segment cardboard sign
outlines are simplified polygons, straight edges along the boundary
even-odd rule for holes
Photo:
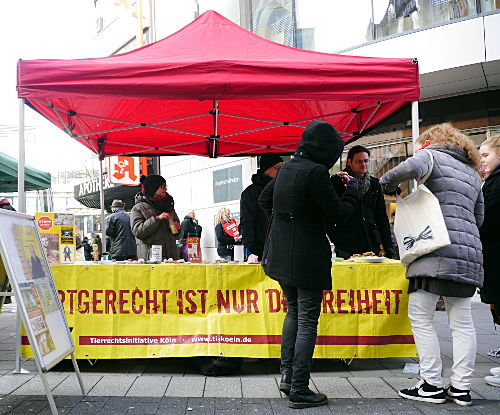
[[[221,226],[223,226],[225,232],[229,235],[233,237],[239,237],[240,235],[237,223],[235,219],[231,219],[228,223],[225,223]]]
[[[161,262],[162,260],[162,246],[160,245],[153,245],[151,246],[150,261],[154,261]]]
[[[74,223],[74,215],[67,213],[39,212],[35,214],[35,222],[40,234],[42,245],[45,251],[49,263],[74,263],[76,259],[75,228]]]
[[[189,237],[186,239],[187,243],[187,260],[194,263],[198,262],[202,262],[202,256],[200,238],[198,237]]]

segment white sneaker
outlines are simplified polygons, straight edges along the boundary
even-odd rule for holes
[[[492,386],[499,387],[500,387],[500,376],[486,376],[485,379],[486,383]]]
[[[500,367],[493,367],[495,368],[491,368],[490,371],[491,375],[496,376],[500,376]]]

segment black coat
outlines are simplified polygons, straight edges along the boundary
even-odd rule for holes
[[[326,234],[337,222],[345,220],[359,202],[356,190],[348,189],[341,200],[333,189],[328,171],[343,152],[344,143],[330,124],[314,120],[304,131],[298,148],[293,159],[283,164],[276,177],[265,187],[259,199],[259,203],[266,213],[272,214],[262,260],[262,265],[266,274],[273,279],[285,284],[305,289],[332,289],[331,273],[331,250]]]
[[[218,223],[215,227],[215,232],[217,243],[217,251],[218,255],[222,257],[226,256],[230,256],[232,261],[234,258],[234,246],[236,243],[234,238],[226,233],[221,223]]]
[[[500,267],[498,257],[500,250],[500,165],[497,166],[486,180],[482,188],[484,197],[485,208],[484,221],[479,230],[483,249],[484,282],[481,291],[481,298],[484,303],[500,305]],[[500,313],[499,309],[496,313]]]
[[[380,245],[384,247],[385,254],[388,258],[392,258],[394,253],[389,221],[387,216],[383,192],[378,179],[370,176],[370,185],[369,190],[365,193],[353,214],[351,219],[342,223],[338,223],[332,235],[332,239],[338,256],[346,259],[355,254],[361,254],[368,251],[371,251],[378,255],[380,251]],[[343,195],[345,188],[340,177],[336,175],[332,176],[332,183],[339,197]]]
[[[256,174],[252,175],[252,184],[245,189],[241,194],[240,209],[242,240],[244,247],[260,258],[262,258],[268,224],[267,214],[259,207],[258,202],[259,197],[263,189],[272,179],[259,170]]]
[[[91,261],[92,259],[91,255],[92,249],[90,244],[88,243],[90,242],[84,242],[82,243],[84,251],[84,255],[85,261]]]
[[[106,235],[110,237],[111,241],[111,245],[109,251],[109,253],[112,258],[119,257],[135,257],[137,253],[136,241],[131,229],[130,215],[123,210],[118,210],[118,211],[110,215],[108,219],[108,223],[106,229]]]
[[[181,229],[183,232],[184,238],[186,238],[190,236],[195,237],[200,237],[201,239],[202,228],[199,224],[195,223],[191,217],[189,216],[185,216],[181,224]]]

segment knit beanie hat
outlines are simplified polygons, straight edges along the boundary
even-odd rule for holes
[[[264,172],[276,164],[284,162],[284,160],[278,155],[274,153],[266,153],[260,157],[260,169],[263,173]]]
[[[146,177],[146,176],[142,175],[140,179],[140,181],[142,184],[142,189],[144,194],[152,196],[160,186],[166,183],[166,181],[162,176],[158,175],[150,175]]]

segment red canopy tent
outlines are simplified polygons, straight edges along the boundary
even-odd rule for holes
[[[82,144],[102,156],[132,154],[166,155],[187,154],[211,156],[253,155],[265,152],[289,153],[295,150],[303,128],[312,120],[320,119],[333,123],[345,141],[355,139],[407,102],[419,100],[419,78],[417,60],[356,57],[301,50],[273,43],[242,28],[215,12],[208,11],[174,34],[158,42],[121,55],[91,59],[18,61],[18,94],[26,103]]]

